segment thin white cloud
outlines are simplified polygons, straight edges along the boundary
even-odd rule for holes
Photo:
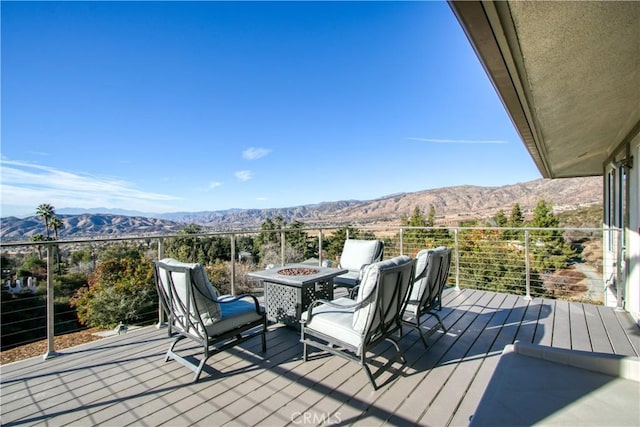
[[[253,173],[249,170],[244,170],[240,171],[236,171],[234,174],[237,179],[244,182],[245,181],[251,180],[253,177]]]
[[[256,200],[259,201],[266,201],[269,199],[266,197],[256,197]]]
[[[219,187],[222,186],[222,182],[219,182],[215,181],[210,183],[208,188],[210,189],[214,189]]]
[[[500,140],[474,140],[452,139],[444,139],[428,138],[412,137],[408,137],[405,139],[410,140],[424,142],[443,144],[508,144],[508,141]]]
[[[264,157],[270,153],[271,149],[250,147],[242,152],[242,156],[244,159],[251,160],[255,160]]]
[[[32,163],[2,159],[0,176],[2,184],[0,192],[3,212],[9,212],[23,209],[34,210],[40,203],[49,203],[56,207],[63,208],[67,207],[90,208],[102,207],[111,208],[133,207],[138,210],[160,211],[168,208],[167,203],[181,198],[168,195],[137,190],[131,183],[114,178],[65,171],[50,167]]]

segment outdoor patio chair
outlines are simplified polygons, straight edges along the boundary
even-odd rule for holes
[[[426,314],[435,316],[442,330],[446,333],[446,329],[441,319],[434,310],[441,310],[441,299],[443,290],[448,278],[451,259],[451,250],[444,247],[439,247],[434,249],[422,249],[416,256],[416,264],[413,285],[408,297],[403,317],[403,324],[417,329],[425,347],[427,346],[427,338],[438,329],[432,329],[426,337],[422,332],[421,325],[421,317]]]
[[[355,301],[348,298],[339,298],[331,301],[319,300],[312,302],[307,311],[301,315],[301,341],[303,345],[303,359],[308,360],[307,346],[309,345],[358,363],[365,371],[374,390],[378,388],[373,375],[367,364],[367,353],[384,340],[393,344],[403,363],[405,362],[404,356],[392,334],[401,330],[401,315],[413,276],[414,260],[405,255],[388,260],[374,263],[364,268],[361,284]],[[382,368],[388,367],[395,361],[391,358]]]
[[[213,355],[237,345],[261,334],[262,344],[262,351],[266,352],[266,339],[267,323],[264,309],[254,295],[245,295],[233,296],[229,295],[219,296],[218,292],[208,279],[202,265],[181,262],[169,258],[154,262],[154,270],[157,289],[164,309],[168,315],[169,335],[178,334],[167,351],[165,361],[173,359],[195,372],[193,381],[197,382],[207,360]],[[185,338],[197,342],[202,348],[203,354],[199,364],[193,362],[173,351],[177,343]]]
[[[337,276],[333,279],[334,287],[345,287],[351,290],[360,283],[362,271],[365,266],[382,260],[384,249],[384,243],[379,240],[367,240],[347,239],[344,244],[342,253],[340,257],[339,268],[348,269],[347,273]]]

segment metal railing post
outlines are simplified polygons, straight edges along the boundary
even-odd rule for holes
[[[454,243],[455,265],[456,269],[455,278],[455,288],[458,292],[460,290],[459,281],[460,270],[459,253],[459,243],[458,228],[454,228]]]
[[[531,300],[530,287],[531,287],[530,278],[530,268],[529,245],[529,230],[525,228],[525,266],[526,294],[524,298],[526,300]]]
[[[235,290],[236,286],[236,257],[235,234],[231,234],[230,238],[231,254],[231,295],[237,295]]]
[[[164,240],[161,236],[159,239],[158,237],[158,259],[163,259],[164,257]]]
[[[285,264],[285,234],[284,230],[281,230],[280,234],[281,238],[281,265],[284,266]]]
[[[55,357],[60,355],[55,350],[55,343],[54,339],[55,333],[54,327],[55,323],[54,312],[54,283],[53,276],[54,266],[53,260],[54,244],[47,244],[47,294],[46,302],[47,322],[47,351],[43,357],[44,360]]]
[[[318,235],[318,247],[319,249],[318,254],[319,262],[319,266],[322,266],[323,258],[322,254],[323,244],[323,237],[322,230],[320,227]]]
[[[400,254],[401,256],[404,255],[404,250],[403,233],[404,230],[401,226],[399,234],[400,242]]]
[[[158,322],[156,325],[157,328],[162,328],[167,326],[167,321],[165,312],[163,308],[161,299],[159,294],[158,296]],[[161,236],[158,240],[157,256],[159,260],[164,258],[164,240]]]

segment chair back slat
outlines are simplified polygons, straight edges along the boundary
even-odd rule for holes
[[[170,262],[154,261],[154,268],[158,292],[169,317],[170,329],[189,335],[201,340],[206,340],[206,333],[201,314],[202,307],[197,300],[198,291],[195,287],[192,276],[193,266],[189,265],[174,265]]]
[[[421,312],[435,307],[438,303],[444,287],[448,278],[451,254],[451,250],[443,247],[419,252],[418,256],[427,259],[425,268],[423,274],[415,277],[410,299],[413,302],[418,304]]]

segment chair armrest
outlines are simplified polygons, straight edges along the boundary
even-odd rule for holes
[[[242,299],[248,298],[252,299],[255,305],[257,314],[262,314],[262,309],[258,300],[254,295],[248,294],[242,294],[237,296],[229,295],[224,295],[212,300],[220,304],[232,303]]]
[[[355,303],[342,305],[343,304],[336,304],[328,300],[319,299],[314,301],[307,307],[307,315],[306,319],[300,319],[300,323],[304,324],[309,322],[313,315],[313,308],[322,305],[327,305],[334,308],[343,309],[347,309],[356,308],[362,305],[362,302]]]
[[[349,298],[351,299],[355,299],[355,297],[356,297],[360,287],[360,283],[349,290]],[[361,279],[360,280],[361,282]]]
[[[363,278],[364,271],[367,266],[372,265],[369,263],[365,264],[364,264],[360,267],[359,274],[359,281],[362,281],[362,276]]]

